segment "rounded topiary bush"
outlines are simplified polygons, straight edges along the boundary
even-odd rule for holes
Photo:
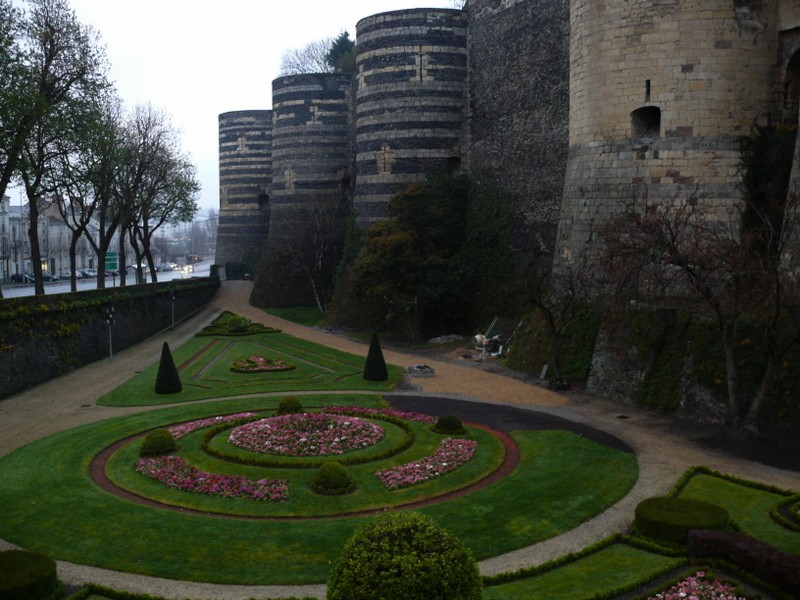
[[[162,456],[177,451],[178,447],[177,442],[172,433],[166,429],[157,429],[148,433],[143,440],[140,450],[140,456],[149,457]]]
[[[480,600],[482,592],[482,585],[477,566],[471,553],[458,538],[437,525],[427,516],[411,512],[384,513],[357,530],[346,543],[328,582],[327,600]]]
[[[251,323],[247,318],[236,315],[232,316],[226,321],[225,326],[230,333],[239,334],[245,333],[249,331]]]
[[[324,463],[319,469],[310,483],[310,487],[315,493],[327,495],[340,495],[345,494],[353,490],[355,486],[345,467],[341,463],[334,461]]]
[[[637,505],[635,512],[634,528],[640,533],[645,536],[672,543],[687,544],[689,531],[696,529],[724,530],[730,527],[730,516],[727,510],[715,504],[698,500],[669,497],[657,497],[644,500]]]
[[[433,425],[432,430],[437,433],[448,435],[464,435],[466,432],[460,419],[454,415],[443,415],[438,418],[437,422]]]
[[[55,561],[41,554],[17,550],[0,552],[0,600],[38,600],[56,598],[60,596],[61,587],[58,581]]]
[[[283,398],[280,402],[276,411],[278,416],[281,416],[289,414],[298,414],[303,412],[302,404],[299,399],[293,396]]]

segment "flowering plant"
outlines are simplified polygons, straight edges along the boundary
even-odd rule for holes
[[[136,471],[169,487],[189,492],[217,496],[276,502],[284,502],[288,497],[288,482],[284,480],[273,480],[263,479],[252,481],[240,476],[223,475],[203,472],[190,465],[181,457],[169,455],[160,457],[140,459],[136,466]]]
[[[231,367],[231,371],[242,373],[277,371],[282,371],[294,369],[294,366],[284,362],[282,359],[278,358],[271,359],[259,356],[252,356],[246,359],[237,359]]]
[[[476,441],[462,439],[446,438],[441,441],[438,449],[431,455],[416,461],[379,471],[375,474],[387,489],[396,489],[410,486],[426,482],[434,478],[453,471],[460,467],[473,458],[477,447]]]
[[[649,597],[647,600],[748,600],[736,594],[736,586],[730,583],[707,577],[705,572],[701,571],[683,580],[668,590]]]
[[[197,420],[170,427],[168,429],[172,434],[175,439],[179,439],[199,429],[209,427],[223,423],[256,416],[253,412],[243,412],[229,415],[219,416]]]
[[[387,409],[375,408],[334,406],[336,407],[325,407],[323,412],[330,413],[358,414],[369,415],[383,415],[401,419],[429,424],[433,424],[437,421],[436,417],[420,413],[399,411],[395,409]]]
[[[383,439],[385,433],[382,427],[374,423],[355,417],[317,413],[295,413],[259,420],[234,428],[229,437],[229,442],[238,447],[254,452],[292,456],[313,456],[338,455],[374,445]]]

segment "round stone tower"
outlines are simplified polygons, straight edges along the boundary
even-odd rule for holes
[[[600,249],[602,227],[633,199],[647,197],[649,201],[664,202],[693,195],[724,206],[740,197],[738,186],[739,136],[748,134],[757,119],[767,117],[772,108],[778,40],[776,3],[757,0],[571,0],[569,151],[557,243],[556,272],[563,274]]]
[[[272,128],[272,110],[251,110],[224,113],[219,116],[219,165],[220,209],[215,263],[224,266],[230,262],[254,267],[259,258],[269,224],[269,200],[271,176]]]
[[[339,220],[346,217],[350,208],[351,152],[350,137],[350,115],[351,81],[349,76],[334,74],[304,74],[281,77],[273,81],[272,184],[270,226],[251,300],[254,305],[275,307],[315,305],[315,288],[331,285],[337,240],[330,239],[340,235],[336,226]]]
[[[365,227],[386,217],[386,205],[390,197],[411,183],[434,171],[467,172],[467,125],[466,114],[468,101],[467,18],[465,11],[440,9],[414,9],[382,13],[361,20],[357,25],[357,75],[355,105],[356,182],[354,202],[360,226]]]

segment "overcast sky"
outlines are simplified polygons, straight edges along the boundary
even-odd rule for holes
[[[199,200],[202,216],[207,215],[209,208],[219,209],[218,172],[218,114],[229,111],[271,108],[271,83],[278,75],[281,57],[288,48],[300,48],[312,41],[335,36],[346,29],[355,40],[355,26],[360,19],[382,12],[411,8],[453,8],[453,0],[278,0],[229,0],[213,2],[189,0],[69,0],[80,22],[95,28],[101,35],[111,66],[111,79],[128,107],[149,102],[169,114],[175,127],[182,133],[183,147],[193,157],[203,189]]]

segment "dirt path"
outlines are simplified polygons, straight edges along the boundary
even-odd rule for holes
[[[579,395],[559,395],[525,381],[487,370],[469,361],[441,360],[383,349],[387,362],[406,367],[423,362],[435,369],[435,377],[410,379],[410,389],[393,393],[444,398],[533,409],[580,423],[616,436],[636,451],[640,466],[640,477],[631,493],[604,513],[559,537],[480,563],[481,573],[490,575],[534,565],[582,548],[628,526],[637,503],[647,497],[665,493],[688,467],[702,464],[719,471],[789,489],[800,489],[800,474],[741,459],[699,444],[703,428],[633,407]],[[366,345],[332,334],[280,320],[249,305],[250,282],[226,281],[210,306],[175,328],[114,356],[113,362],[101,361],[0,402],[0,457],[39,438],[86,423],[138,412],[163,408],[117,408],[96,406],[95,400],[159,359],[162,343],[167,340],[172,348],[180,346],[225,309],[302,338],[355,354],[366,355]],[[59,562],[59,577],[69,584],[78,585],[88,581],[116,589],[174,598],[236,600],[306,595],[324,598],[324,586],[227,586],[158,579]],[[0,549],[12,547],[0,539]]]

